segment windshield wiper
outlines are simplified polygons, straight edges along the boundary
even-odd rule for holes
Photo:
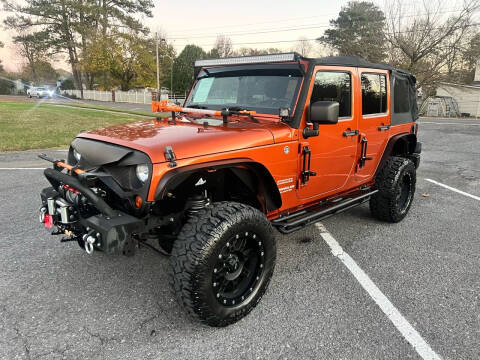
[[[198,105],[196,104],[194,105],[188,105],[185,107],[189,108],[202,109],[208,109],[208,107],[202,105]]]
[[[232,107],[227,107],[220,109],[223,110],[240,111],[249,111],[251,110],[238,106],[230,106]]]
[[[230,116],[231,115],[241,115],[249,117],[250,119],[256,123],[260,123],[259,122],[251,113],[250,114],[248,109],[237,106],[233,106],[231,107],[227,107],[220,109],[222,110],[222,114],[224,118],[224,122],[226,122],[226,117]]]

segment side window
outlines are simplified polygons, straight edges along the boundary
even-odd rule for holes
[[[351,80],[351,74],[344,72],[336,72],[318,71],[316,74],[310,102],[312,103],[318,101],[335,101],[339,103],[339,117],[349,117],[352,115]]]
[[[361,75],[362,91],[362,115],[384,113],[387,111],[387,99],[386,76],[383,74],[373,74],[365,73]]]
[[[410,112],[409,91],[409,85],[406,80],[395,78],[394,87],[394,112],[399,113]]]

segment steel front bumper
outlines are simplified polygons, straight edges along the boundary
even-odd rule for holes
[[[46,169],[44,173],[53,186],[46,188],[41,191],[42,206],[40,210],[40,220],[45,226],[58,230],[52,234],[65,234],[84,243],[86,250],[96,248],[108,254],[132,254],[135,248],[135,244],[132,235],[141,230],[143,225],[143,221],[135,217],[120,211],[112,209],[104,200],[89,188],[85,186],[76,178],[53,169]],[[66,185],[72,187],[80,194],[85,197],[89,204],[96,208],[100,214],[86,217],[82,217],[76,205],[61,196],[55,188]]]

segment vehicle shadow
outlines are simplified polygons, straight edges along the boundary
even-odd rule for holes
[[[132,257],[118,256],[109,256],[98,251],[89,256],[75,244],[67,244],[65,249],[52,265],[61,276],[58,276],[57,286],[65,296],[73,300],[75,304],[85,310],[85,316],[82,322],[86,324],[94,324],[96,319],[106,319],[110,316],[128,318],[129,324],[124,330],[142,337],[153,337],[165,330],[175,328],[176,332],[207,327],[192,319],[178,303],[171,290],[168,282],[169,262],[167,257],[161,256],[146,248],[137,249],[136,255]],[[277,246],[277,265],[273,282],[284,281],[282,274],[290,274],[303,271],[303,264],[313,257],[317,259],[329,256],[328,248],[320,238],[315,226],[310,226],[293,234],[285,235],[276,232]],[[90,328],[94,332],[101,332],[107,330],[102,326]],[[276,284],[281,288],[287,284]]]

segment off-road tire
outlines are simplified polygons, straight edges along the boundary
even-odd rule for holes
[[[376,177],[376,184],[379,191],[370,198],[370,209],[373,216],[380,220],[395,223],[401,221],[407,214],[411,206],[414,196],[416,180],[416,171],[415,166],[411,160],[406,158],[392,156],[387,161],[385,165],[381,170]]]
[[[174,293],[180,304],[184,306],[193,317],[210,326],[223,327],[238,321],[249,313],[258,303],[266,291],[274,270],[276,255],[276,247],[273,228],[263,213],[250,206],[233,202],[218,202],[190,215],[174,243],[170,259],[170,269],[169,280]],[[238,239],[238,233],[245,237],[245,244],[252,246],[259,246],[262,258],[256,256],[256,265],[260,272],[256,274],[254,283],[248,283],[246,292],[242,293],[245,299],[237,302],[231,300],[225,305],[226,299],[222,298],[214,287],[215,273],[219,259],[225,248],[231,246],[232,239]]]

